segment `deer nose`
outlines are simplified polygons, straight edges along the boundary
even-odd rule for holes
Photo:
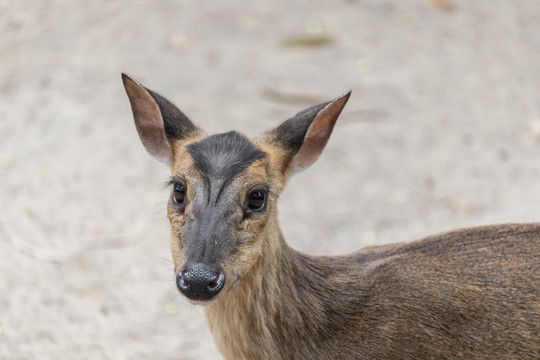
[[[212,299],[222,289],[225,282],[225,277],[222,272],[209,270],[208,266],[201,263],[197,263],[188,269],[184,269],[177,274],[176,281],[178,289],[190,300],[194,300],[203,301]]]

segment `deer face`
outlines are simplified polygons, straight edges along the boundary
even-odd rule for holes
[[[269,232],[277,230],[276,200],[290,174],[308,167],[317,159],[327,142],[335,122],[348,98],[349,94],[330,102],[307,109],[257,139],[251,140],[236,131],[208,136],[200,130],[173,104],[124,75],[124,84],[131,103],[136,125],[142,142],[152,155],[171,166],[170,197],[168,204],[168,215],[171,225],[171,248],[175,267],[177,287],[187,298],[196,303],[207,303],[215,299],[219,293],[229,290],[248,273],[253,265],[272,245],[267,241]]]
[[[267,173],[270,157],[245,137],[235,132],[231,132],[198,139],[175,149],[175,160],[172,167],[171,192],[168,208],[168,214],[172,230],[171,246],[177,275],[177,284],[180,291],[190,299],[196,301],[205,301],[213,299],[222,289],[233,286],[260,255],[263,247],[263,235],[269,217],[275,210],[275,195],[278,190],[275,181]]]

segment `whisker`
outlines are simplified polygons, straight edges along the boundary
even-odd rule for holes
[[[279,197],[279,195],[278,195],[269,189],[267,190],[268,194],[272,195],[274,198],[278,199]]]

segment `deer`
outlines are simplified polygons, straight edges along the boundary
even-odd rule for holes
[[[256,138],[250,138],[236,131],[208,135],[193,123],[176,105],[122,73],[123,83],[129,100],[138,134],[146,150],[158,160],[170,166],[171,172],[167,214],[171,228],[170,243],[177,289],[194,305],[202,305],[216,346],[224,359],[540,359],[540,223],[503,224],[460,229],[414,241],[367,247],[350,254],[338,256],[313,256],[295,250],[287,244],[278,225],[277,200],[292,175],[309,167],[319,158],[352,91],[330,101],[306,109]]]

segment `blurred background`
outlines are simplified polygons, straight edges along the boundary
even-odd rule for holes
[[[314,254],[343,254],[367,245],[411,240],[460,227],[493,223],[538,221],[540,214],[540,2],[524,0],[301,0],[200,2],[164,0],[95,0],[0,1],[0,359],[219,359],[201,311],[177,295],[168,246],[169,228],[165,215],[167,168],[150,157],[140,144],[119,74],[124,71],[174,102],[208,133],[237,129],[256,136],[305,108],[354,90],[322,158],[310,169],[294,177],[280,199],[280,219],[285,236],[294,248]]]

